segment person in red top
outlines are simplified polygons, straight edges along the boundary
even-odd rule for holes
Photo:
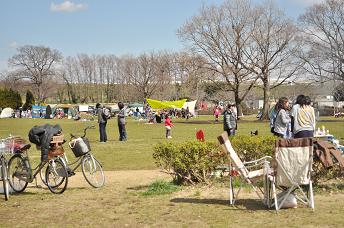
[[[220,112],[220,109],[217,105],[214,110],[215,121],[218,122],[218,120]]]
[[[168,114],[166,114],[165,119],[166,136],[167,140],[168,139],[172,138],[171,133],[171,129],[173,126],[172,122]]]

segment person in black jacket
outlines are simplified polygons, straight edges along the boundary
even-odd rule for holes
[[[29,132],[29,141],[33,143],[40,147],[41,151],[41,160],[42,162],[48,159],[48,154],[52,137],[53,136],[58,134],[62,132],[62,128],[58,125],[54,125],[46,124],[45,125],[39,126],[34,126]]]
[[[119,101],[118,106],[120,110],[117,116],[118,120],[118,124],[119,134],[119,141],[126,141],[127,139],[127,135],[125,125],[125,118],[126,114],[125,113],[124,105],[121,101],[120,103]]]
[[[104,115],[103,112],[103,108],[101,104],[97,102],[96,107],[98,119],[99,128],[100,138],[100,142],[103,143],[107,141],[106,127],[107,123],[107,119]]]

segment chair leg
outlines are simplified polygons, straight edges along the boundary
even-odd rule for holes
[[[230,174],[230,180],[229,193],[229,197],[230,205],[234,205],[233,198],[233,194],[234,196],[233,191],[233,182],[232,184],[233,178],[231,172]]]
[[[310,202],[310,206],[314,211],[314,201],[313,192],[312,185],[312,181],[310,181],[309,186],[309,194]]]
[[[271,178],[273,178],[272,181],[272,188],[274,200],[274,203],[276,212],[279,210],[277,197],[276,190],[275,181],[273,177]]]

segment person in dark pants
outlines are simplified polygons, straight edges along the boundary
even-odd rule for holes
[[[119,141],[126,141],[127,139],[127,135],[125,125],[125,112],[124,105],[121,101],[120,103],[119,101],[118,106],[120,110],[117,116],[118,121],[119,137]]]
[[[97,113],[98,117],[99,130],[100,136],[100,142],[106,142],[107,140],[106,127],[107,123],[107,119],[104,117],[103,112],[103,108],[101,104],[97,103],[96,106]]]
[[[228,104],[226,109],[223,114],[224,116],[224,123],[223,121],[224,127],[224,131],[226,131],[229,137],[230,136],[235,136],[235,134],[237,127],[237,117],[235,111],[234,113],[235,104]]]

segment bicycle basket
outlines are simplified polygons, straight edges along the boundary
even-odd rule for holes
[[[55,146],[50,149],[49,148],[48,157],[50,159],[54,157],[63,155],[64,154],[64,150],[62,146]]]
[[[69,141],[69,145],[71,149],[76,157],[79,157],[91,151],[90,145],[88,139],[84,137],[85,138],[80,138],[74,139],[70,142]]]
[[[15,151],[16,151],[22,147],[26,142],[24,139],[19,136],[10,136],[10,137],[3,139],[0,140],[0,153],[12,153]]]

